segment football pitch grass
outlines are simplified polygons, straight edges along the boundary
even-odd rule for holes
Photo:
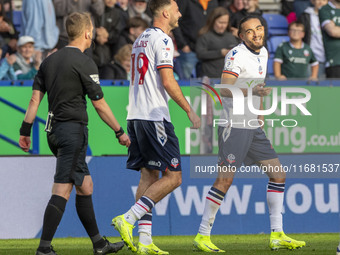
[[[226,255],[277,255],[281,254],[298,255],[335,255],[337,246],[339,241],[339,234],[289,234],[289,236],[298,240],[302,240],[306,241],[306,247],[296,250],[291,251],[287,250],[272,251],[268,248],[269,238],[269,234],[259,234],[257,235],[216,235],[212,236],[212,241],[220,248],[226,250]],[[156,245],[174,255],[199,254],[205,254],[202,252],[192,252],[192,242],[195,236],[160,236],[153,238]],[[93,254],[91,242],[89,238],[55,238],[52,243],[58,255],[88,255]],[[15,240],[0,240],[0,254],[17,255],[34,255],[39,242],[39,239],[27,239]],[[118,254],[125,255],[134,254],[125,247]],[[116,237],[107,238],[113,243],[121,240]],[[135,241],[138,239],[135,236]]]

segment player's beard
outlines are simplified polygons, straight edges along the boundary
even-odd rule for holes
[[[257,43],[256,45],[253,41],[248,41],[248,45],[249,43],[248,47],[255,51],[260,50],[264,45],[264,40],[262,36],[261,43]]]

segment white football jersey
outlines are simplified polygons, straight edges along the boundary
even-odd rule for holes
[[[255,52],[249,48],[244,43],[243,42],[229,51],[225,58],[225,63],[223,73],[227,73],[235,76],[237,79],[234,85],[240,88],[252,88],[259,84],[264,82],[266,76],[268,53],[265,47],[262,47],[259,53]],[[223,110],[220,118],[228,121],[226,126],[229,124],[234,128],[256,129],[257,124],[255,120],[259,117],[249,110],[248,103],[248,98],[244,96],[244,115],[233,115],[233,98],[223,97],[222,100],[223,106]],[[260,109],[261,98],[257,96],[253,96],[252,99],[254,109]]]
[[[140,119],[140,120],[161,121],[166,120],[170,122],[170,117],[168,105],[169,96],[164,87],[161,81],[159,70],[163,68],[173,68],[173,56],[174,48],[172,39],[159,28],[151,27],[142,33],[134,42],[131,57],[131,73],[129,93],[129,100],[127,120]]]

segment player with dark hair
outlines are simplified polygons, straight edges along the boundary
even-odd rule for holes
[[[127,168],[142,172],[136,195],[136,203],[124,214],[113,218],[112,223],[119,232],[123,239],[132,251],[137,251],[138,254],[168,254],[168,252],[160,250],[153,242],[151,237],[152,217],[152,209],[154,205],[180,185],[182,180],[181,173],[181,161],[178,140],[175,134],[170,118],[168,104],[169,96],[186,112],[195,129],[200,127],[200,119],[194,112],[185,98],[178,84],[174,78],[173,69],[173,58],[174,46],[169,34],[172,29],[178,26],[178,20],[181,16],[175,0],[150,0],[149,6],[154,18],[153,26],[142,33],[133,45],[132,53],[130,89],[129,93],[128,124],[128,132],[131,139],[131,144],[128,155]],[[137,220],[138,221],[139,241],[137,248],[133,242],[132,229]]]
[[[52,195],[45,210],[41,240],[36,255],[41,255],[45,254],[52,255],[56,254],[52,247],[51,242],[64,213],[65,207],[74,186],[76,190],[76,207],[79,218],[92,241],[94,254],[105,254],[118,252],[124,246],[123,242],[111,243],[99,234],[92,202],[93,183],[85,160],[88,141],[88,117],[86,109],[86,94],[90,99],[97,112],[104,122],[115,132],[120,144],[128,147],[130,143],[129,137],[123,131],[103,97],[98,75],[98,71],[94,61],[83,53],[92,43],[93,26],[89,14],[85,13],[73,13],[66,19],[66,27],[69,38],[69,45],[51,55],[42,63],[33,83],[33,93],[23,122],[21,127],[19,144],[22,149],[27,152],[31,143],[30,136],[32,124],[36,116],[39,105],[46,91],[48,96],[49,114],[46,127],[48,143],[51,150],[57,159],[56,171],[52,191]]]
[[[269,247],[274,250],[281,249],[295,249],[305,246],[305,242],[292,239],[284,235],[282,224],[282,214],[285,183],[285,174],[275,151],[260,126],[263,121],[263,116],[259,116],[249,111],[247,104],[248,88],[252,93],[253,107],[259,111],[262,107],[262,97],[270,94],[271,88],[264,87],[268,57],[268,53],[264,46],[265,29],[259,18],[255,16],[248,16],[240,21],[238,33],[242,43],[230,50],[225,59],[225,63],[220,83],[238,87],[244,94],[244,103],[245,111],[244,115],[233,115],[233,96],[228,88],[221,88],[221,94],[223,98],[223,108],[221,119],[228,120],[227,124],[218,126],[219,146],[219,165],[231,170],[219,173],[215,182],[207,194],[204,211],[198,233],[194,240],[194,248],[207,252],[225,252],[213,244],[209,238],[216,214],[234,178],[234,169],[240,168],[243,162],[246,165],[256,164],[267,169],[274,169],[278,171],[266,171],[269,178],[267,189],[267,201],[269,212],[271,233]],[[259,125],[247,125],[249,120],[258,120]]]

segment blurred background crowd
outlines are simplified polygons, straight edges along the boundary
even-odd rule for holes
[[[340,46],[340,34],[327,32],[329,23],[338,30],[337,15],[340,23],[340,11],[337,0],[299,0],[283,0],[279,3],[274,0],[177,0],[182,17],[177,28],[171,33],[176,49],[175,54],[174,69],[176,78],[182,80],[206,76],[213,78],[220,77],[225,55],[240,42],[237,35],[239,20],[248,15],[260,16],[266,31],[266,46],[269,53],[268,76],[282,80],[292,78],[313,79],[334,78],[340,75],[340,53],[335,53],[335,47]],[[147,7],[148,0],[4,0],[0,0],[0,80],[25,80],[33,79],[43,59],[68,44],[64,23],[67,15],[75,11],[85,11],[91,14],[95,28],[92,47],[85,52],[97,63],[101,79],[129,79],[130,71],[130,57],[133,42],[143,31],[152,25],[151,15]],[[321,16],[320,7],[326,13]],[[327,53],[328,47],[332,51]]]

